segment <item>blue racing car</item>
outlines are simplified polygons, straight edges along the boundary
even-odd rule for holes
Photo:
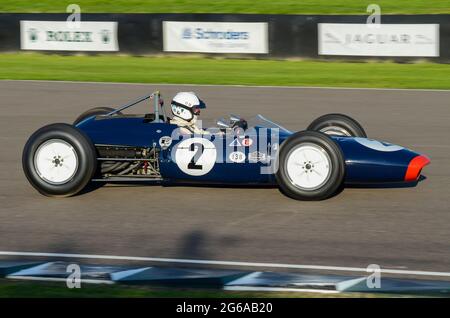
[[[327,114],[316,119],[304,131],[292,132],[260,115],[247,120],[232,115],[228,121],[218,120],[217,125],[199,133],[182,131],[167,115],[159,92],[155,92],[116,109],[102,107],[91,109],[81,115],[73,124],[58,123],[39,128],[29,139],[24,148],[22,161],[25,174],[30,183],[41,193],[48,196],[71,196],[81,191],[90,182],[131,182],[158,183],[162,185],[175,184],[278,186],[282,193],[292,198],[300,200],[321,200],[333,196],[346,184],[404,184],[414,185],[419,179],[422,168],[430,162],[427,157],[403,147],[367,138],[365,131],[357,121],[343,114]],[[123,114],[123,110],[150,99],[153,109],[150,114]],[[184,106],[173,101],[171,107]]]

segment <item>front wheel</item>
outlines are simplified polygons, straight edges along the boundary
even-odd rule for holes
[[[361,124],[354,119],[346,115],[342,114],[335,113],[333,114],[328,114],[321,116],[313,121],[308,127],[307,130],[319,131],[324,133],[328,135],[336,136],[359,137],[367,138],[367,135]]]
[[[79,130],[71,125],[59,123],[46,126],[36,131],[29,139],[24,148],[22,159],[23,169],[25,174],[31,185],[41,193],[47,196],[70,196],[75,194],[82,190],[92,178],[96,169],[96,151],[91,141]]]
[[[288,138],[280,147],[278,161],[279,165],[276,175],[276,179],[281,191],[288,196],[294,199],[301,200],[322,200],[330,197],[336,193],[343,183],[345,171],[344,157],[340,148],[332,139],[323,133],[312,131],[303,131],[295,134]]]

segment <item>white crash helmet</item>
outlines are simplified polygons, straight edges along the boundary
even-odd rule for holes
[[[171,104],[171,108],[173,115],[187,121],[190,121],[200,114],[200,109],[207,107],[204,102],[199,99],[195,93],[191,92],[179,92],[174,97]]]

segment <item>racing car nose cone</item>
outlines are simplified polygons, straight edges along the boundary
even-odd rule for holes
[[[424,155],[420,155],[415,157],[409,162],[407,170],[405,176],[404,181],[409,182],[415,181],[419,178],[421,171],[424,167],[430,163],[430,159]]]

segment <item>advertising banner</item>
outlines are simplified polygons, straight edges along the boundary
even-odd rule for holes
[[[410,57],[435,57],[439,56],[439,24],[370,24],[318,23],[318,49],[319,55],[337,55],[360,56],[387,56]]]
[[[165,52],[186,52],[209,53],[239,53],[266,54],[269,52],[268,45],[268,24],[257,22],[187,22],[163,21],[163,47]]]
[[[46,50],[69,51],[118,51],[119,49],[117,38],[117,22],[79,22],[78,28],[73,22],[59,21],[20,21],[21,45],[21,50]]]

